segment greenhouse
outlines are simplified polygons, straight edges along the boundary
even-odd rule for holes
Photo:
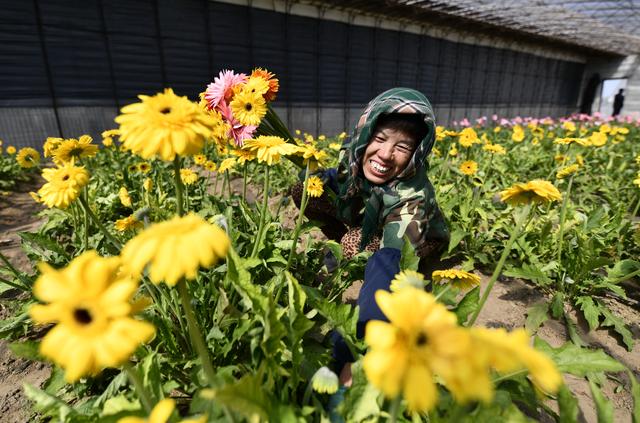
[[[0,421],[5,422],[397,422],[640,422],[640,35],[640,0],[324,0],[0,0],[0,378]]]

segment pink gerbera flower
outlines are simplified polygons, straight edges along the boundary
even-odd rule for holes
[[[233,138],[237,146],[242,146],[244,140],[253,138],[253,136],[257,128],[255,125],[250,125],[244,126],[233,116],[231,108],[226,102],[219,103],[218,108],[223,118],[229,125],[229,129],[227,135],[229,138]]]
[[[231,70],[222,70],[218,77],[214,78],[214,82],[208,85],[205,94],[205,98],[207,101],[210,109],[219,109],[220,103],[228,103],[233,95],[233,89],[237,84],[245,82],[247,79],[247,75],[242,73],[236,74]]]

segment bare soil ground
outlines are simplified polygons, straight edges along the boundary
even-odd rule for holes
[[[51,370],[50,366],[18,358],[11,353],[5,340],[0,341],[0,422],[19,423],[30,421],[32,414],[28,401],[22,392],[22,386],[25,382],[39,386],[48,378]],[[27,193],[40,186],[40,181],[22,185],[8,197],[0,197],[0,250],[18,269],[30,271],[31,265],[21,249],[17,232],[33,230],[40,224],[34,215],[40,208]],[[533,305],[547,299],[536,289],[523,281],[510,279],[500,279],[496,284],[478,320],[478,324],[490,327],[503,327],[510,330],[524,326],[527,310]],[[573,309],[567,312],[577,321],[580,335],[593,347],[601,348],[633,371],[636,376],[640,376],[640,342],[636,343],[632,352],[627,351],[612,332],[602,329],[589,331],[586,322],[577,315]],[[640,339],[640,289],[637,282],[626,286],[630,299],[623,302],[614,298],[606,299],[609,307],[629,325],[635,339]],[[603,391],[613,402],[615,409],[614,422],[631,422],[631,412],[633,405],[629,383],[625,375],[620,375],[617,380],[608,379]],[[581,422],[597,422],[597,416],[587,380],[565,375],[566,383],[578,398],[581,412],[580,418]],[[549,320],[538,330],[538,335],[555,347],[567,342],[568,338],[564,325],[556,321]],[[10,315],[16,297],[9,292],[0,298],[0,320]],[[298,210],[291,204],[284,208],[284,225],[290,228],[294,226]],[[352,301],[356,299],[362,282],[356,282],[345,293],[343,300]],[[243,180],[234,179],[231,184],[232,190],[240,193]],[[249,201],[256,201],[256,193],[261,196],[260,190],[254,188],[248,192]],[[274,195],[268,202],[275,209],[282,195]],[[482,274],[482,284],[485,288],[489,278]],[[323,237],[319,232],[313,237]]]
[[[51,365],[31,361],[17,357],[9,349],[7,340],[0,338],[0,420],[4,423],[22,423],[32,421],[33,413],[28,399],[24,396],[22,384],[26,383],[40,387],[49,377],[51,370]],[[28,259],[21,249],[18,232],[35,230],[39,224],[38,218],[34,216],[41,208],[29,195],[29,191],[35,191],[42,183],[37,179],[30,182],[19,185],[16,191],[5,197],[0,197],[0,250],[18,270],[32,272],[32,267]],[[5,319],[13,313],[19,293],[15,291],[6,291],[0,298],[0,319]]]

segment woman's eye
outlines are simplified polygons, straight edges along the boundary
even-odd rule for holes
[[[406,152],[407,152],[411,150],[409,146],[408,145],[400,144],[397,146],[401,151]]]

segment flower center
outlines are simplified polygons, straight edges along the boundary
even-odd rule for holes
[[[90,313],[87,309],[81,308],[76,308],[73,312],[73,316],[78,323],[82,325],[87,325],[91,323],[93,319]]]
[[[66,181],[71,177],[67,174],[65,174],[62,178],[63,181]]]
[[[81,157],[79,156],[83,153],[83,149],[81,148],[73,148],[69,153],[70,156],[73,157]]]
[[[420,347],[424,346],[427,342],[428,340],[427,335],[423,332],[421,332],[417,335],[416,340],[416,346]]]
[[[248,113],[249,112],[252,110],[252,104],[250,103],[246,103],[245,105],[245,109]]]
[[[167,114],[171,112],[171,108],[169,107],[165,107],[160,110],[160,113],[165,114]]]

